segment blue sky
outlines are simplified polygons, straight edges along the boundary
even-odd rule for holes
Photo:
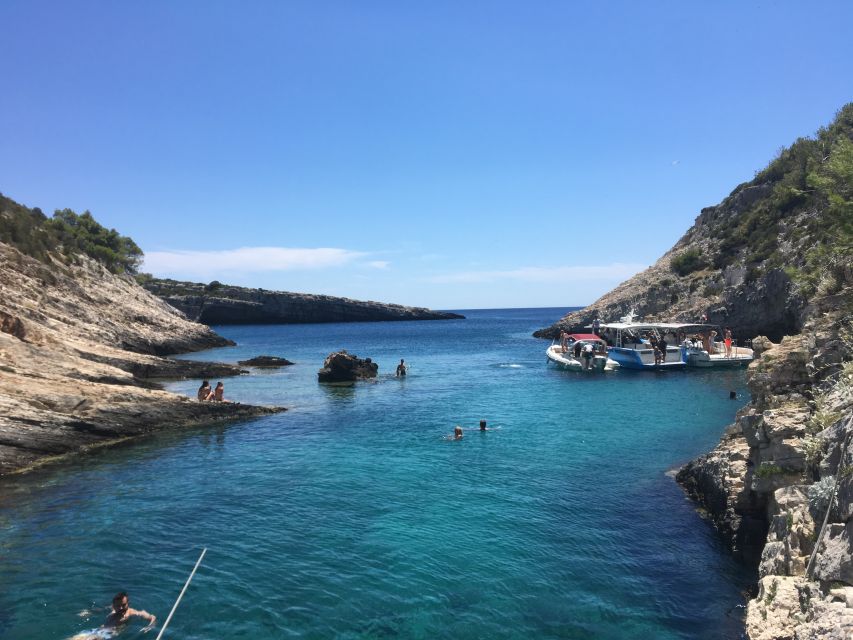
[[[141,2],[1,0],[0,192],[31,207],[90,210],[100,222],[134,238],[147,254],[146,270],[162,276],[447,308],[584,305],[657,259],[687,230],[702,207],[715,204],[799,136],[811,135],[853,97],[853,2],[441,2]]]

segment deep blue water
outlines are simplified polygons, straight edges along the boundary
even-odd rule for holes
[[[225,380],[227,399],[290,406],[288,413],[208,429],[174,430],[0,483],[0,638],[60,639],[101,623],[104,611],[79,618],[78,611],[107,604],[115,590],[130,590],[132,605],[157,613],[162,624],[203,546],[209,551],[164,637],[192,640],[222,638],[736,638],[740,633],[741,591],[754,576],[737,565],[667,472],[713,446],[744,400],[744,371],[616,372],[594,375],[558,371],[545,364],[546,342],[531,338],[531,332],[558,319],[565,309],[472,310],[460,321],[279,326],[217,327],[239,345],[190,357],[230,362],[265,353],[295,360],[295,366]],[[327,353],[342,348],[380,363],[379,380],[345,388],[318,385],[315,374]],[[407,379],[394,379],[394,367],[402,356],[411,366]],[[170,384],[171,389],[194,396],[199,380]],[[443,440],[456,423],[467,429],[461,442]],[[145,638],[133,624],[120,637]],[[490,432],[475,430],[480,418],[488,419]],[[742,399],[729,401],[729,390],[738,390]]]

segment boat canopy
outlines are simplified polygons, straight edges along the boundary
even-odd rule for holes
[[[616,323],[603,323],[600,325],[602,329],[610,329],[619,331],[632,330],[649,330],[653,329],[676,332],[680,331],[689,332],[698,332],[717,329],[716,325],[703,324],[697,323],[655,323],[651,322],[647,323],[628,323],[618,322]]]
[[[569,334],[568,338],[577,341],[594,341],[603,342],[603,339],[599,336],[595,334],[586,334],[575,333]]]

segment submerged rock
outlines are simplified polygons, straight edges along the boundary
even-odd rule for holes
[[[369,358],[362,359],[343,350],[331,354],[325,359],[323,368],[318,373],[318,379],[320,383],[351,382],[361,379],[375,378],[378,372],[378,365]]]
[[[262,368],[276,368],[295,364],[285,358],[274,356],[258,356],[247,360],[238,361],[238,365]]]

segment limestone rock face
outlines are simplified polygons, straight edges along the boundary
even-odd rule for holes
[[[603,322],[614,322],[632,310],[646,321],[681,322],[696,322],[706,313],[710,322],[731,327],[735,338],[742,340],[765,334],[778,342],[784,335],[800,332],[806,314],[807,302],[784,270],[767,265],[756,274],[751,273],[748,247],[732,258],[734,262],[721,269],[713,268],[713,258],[730,251],[723,246],[721,229],[737,226],[738,222],[756,201],[771,196],[774,188],[771,183],[740,186],[718,205],[703,209],[692,226],[677,243],[654,264],[621,284],[585,308],[568,314],[551,326],[535,332],[534,336],[552,339],[558,337],[560,331],[589,325],[596,316]],[[783,264],[798,264],[801,251],[800,245],[783,242],[776,248]],[[695,253],[704,262],[688,273],[680,273],[676,265],[679,258],[690,252]],[[809,214],[800,214],[787,222],[792,228],[804,223]]]
[[[747,548],[761,551],[756,560],[761,580],[759,596],[748,605],[747,637],[777,640],[792,638],[853,638],[853,590],[853,374],[853,335],[848,321],[853,315],[853,290],[847,288],[845,296],[833,296],[814,301],[802,332],[773,345],[762,340],[761,355],[746,372],[753,402],[742,410],[715,450],[686,465],[676,477],[686,490],[708,509],[713,520],[733,549],[748,558]],[[825,509],[813,508],[809,498],[816,495],[814,482],[822,479],[832,494],[836,477],[840,481],[826,530],[820,538]],[[808,576],[807,571],[811,559],[814,567]]]
[[[113,275],[97,263],[81,256],[76,264],[41,263],[0,242],[0,474],[18,470],[45,459],[170,426],[207,423],[266,413],[276,410],[235,404],[190,402],[187,398],[160,390],[149,380],[164,377],[217,377],[241,373],[237,366],[166,359],[162,354],[193,351],[232,343],[204,326],[187,320],[182,314],[138,286],[132,278]]]
[[[205,324],[277,324],[382,321],[460,319],[465,317],[455,313],[434,311],[424,308],[357,300],[328,296],[254,289],[217,284],[213,286],[196,283],[154,279],[144,284],[145,288],[192,319]]]
[[[376,377],[378,370],[378,365],[369,358],[362,359],[345,351],[341,351],[330,354],[325,360],[323,368],[318,373],[319,382],[325,383],[346,382],[353,382],[359,379],[367,379]]]

